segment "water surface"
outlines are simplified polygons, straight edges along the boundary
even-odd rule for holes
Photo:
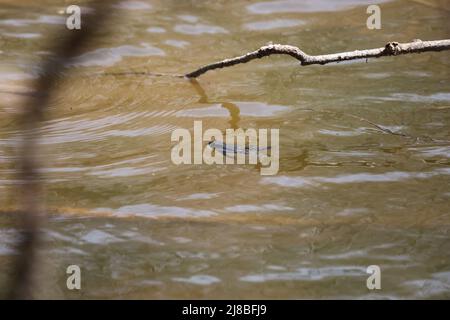
[[[292,57],[271,57],[203,75],[196,83],[168,76],[153,76],[144,73],[186,74],[201,65],[254,50],[270,41],[298,46],[310,55],[384,46],[386,42],[450,38],[448,3],[444,1],[205,1],[138,1],[118,3],[109,31],[104,31],[67,69],[68,78],[60,81],[42,130],[40,145],[45,160],[41,169],[46,178],[47,205],[51,217],[45,227],[46,245],[42,248],[39,297],[60,298],[450,298],[450,120],[449,53],[441,52],[331,65],[301,67]],[[30,95],[30,84],[39,72],[38,64],[48,55],[48,42],[63,35],[64,9],[59,1],[47,0],[38,5],[33,1],[3,1],[0,7],[0,251],[0,292],[4,292],[15,251],[16,233],[13,216],[20,202],[16,173],[18,129],[15,119],[25,96]],[[192,130],[194,120],[202,120],[204,128],[280,128],[280,170],[276,176],[263,177],[253,165],[217,166],[171,164],[171,132],[178,127]],[[77,263],[82,268],[82,290],[74,293],[66,289],[66,266]],[[366,29],[366,7],[376,2],[382,7],[382,31]],[[382,290],[374,292],[366,289],[366,267],[375,264],[382,268]]]

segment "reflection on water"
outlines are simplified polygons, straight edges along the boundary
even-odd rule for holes
[[[111,66],[122,60],[125,57],[141,56],[164,55],[164,51],[160,49],[144,43],[141,47],[126,45],[108,49],[104,48],[95,50],[95,51],[86,53],[76,58],[72,65],[77,66]]]
[[[119,4],[115,5],[114,6],[120,9],[135,10],[145,10],[150,9],[153,7],[149,3],[141,1],[122,1],[124,2],[119,2]]]
[[[449,38],[448,13],[441,1],[352,1],[310,0],[203,2],[145,0],[119,2],[113,26],[67,67],[68,79],[58,81],[58,92],[52,99],[49,117],[42,129],[43,173],[46,177],[47,205],[51,215],[45,230],[46,245],[42,252],[41,297],[58,298],[450,298],[449,230],[450,173],[449,54],[442,52],[325,66],[300,67],[296,60],[285,57],[272,57],[209,73],[195,81],[166,75],[181,75],[201,65],[254,50],[270,41],[297,45],[309,53],[325,53],[382,46],[385,42]],[[17,237],[13,213],[18,207],[16,167],[18,134],[15,118],[25,97],[39,94],[31,91],[29,85],[39,71],[36,65],[48,54],[46,40],[58,36],[57,29],[65,22],[61,2],[49,0],[40,8],[31,1],[7,1],[0,8],[0,206],[0,293],[4,292]],[[261,177],[256,166],[172,165],[170,135],[175,128],[192,129],[194,120],[203,120],[203,128],[280,128],[280,170],[277,176]],[[67,265],[79,264],[83,271],[83,290],[77,293],[66,291],[66,269]],[[366,30],[367,4],[382,3],[383,29],[379,31]],[[366,266],[378,264],[382,271],[382,291],[372,292],[366,289]]]
[[[341,1],[319,0],[303,0],[299,1],[295,0],[283,0],[279,1],[266,1],[252,4],[246,7],[250,13],[259,14],[271,14],[283,12],[333,12],[339,10],[343,10],[353,6],[361,6],[375,4],[385,2],[390,0],[380,0],[376,1],[370,0],[345,0]]]
[[[297,280],[308,281],[314,281],[321,280],[327,277],[337,277],[360,276],[365,272],[364,268],[355,266],[350,266],[346,267],[317,268],[299,268],[293,272],[288,272],[270,273],[250,275],[241,277],[241,281],[255,282],[278,281],[293,281]]]
[[[431,178],[435,176],[441,176],[450,175],[450,168],[443,168],[428,172],[415,172],[411,173],[405,172],[390,172],[379,174],[368,173],[348,174],[340,175],[333,177],[314,177],[302,178],[279,176],[280,177],[265,178],[265,183],[274,183],[281,186],[294,187],[299,187],[313,185],[319,185],[320,183],[331,184],[365,183],[370,182],[397,182],[409,179],[422,179]]]
[[[245,24],[244,27],[249,30],[261,31],[262,30],[268,30],[282,28],[287,28],[297,26],[304,24],[305,23],[301,20],[287,19],[272,19],[274,20],[261,21],[249,23]]]
[[[180,33],[190,35],[212,34],[221,33],[227,33],[229,32],[225,29],[221,27],[202,24],[196,24],[192,25],[186,24],[179,24],[174,27],[174,31]]]

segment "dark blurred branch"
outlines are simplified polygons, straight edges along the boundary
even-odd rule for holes
[[[299,60],[302,66],[317,64],[323,65],[329,63],[360,59],[377,58],[385,56],[394,56],[413,53],[420,53],[424,52],[450,50],[450,39],[445,40],[427,41],[416,40],[410,43],[406,43],[390,42],[383,47],[374,49],[361,50],[323,55],[309,55],[305,53],[297,47],[289,45],[273,44],[264,46],[257,50],[235,58],[227,59],[214,63],[206,65],[185,75],[189,78],[196,78],[208,71],[232,66],[275,54],[279,55],[282,54],[291,56]]]
[[[39,164],[38,159],[37,143],[40,127],[47,109],[51,93],[55,88],[55,84],[62,74],[67,63],[83,49],[88,41],[92,38],[96,31],[104,27],[105,22],[113,10],[111,5],[115,1],[107,1],[95,0],[87,5],[93,9],[93,13],[86,14],[82,13],[81,19],[82,23],[81,30],[72,30],[64,29],[59,31],[67,35],[56,41],[58,44],[51,50],[52,54],[43,64],[40,75],[34,86],[34,94],[25,101],[24,110],[19,119],[23,137],[21,144],[19,164],[20,168],[21,208],[21,223],[20,227],[22,234],[19,245],[17,259],[14,266],[14,274],[9,295],[10,299],[32,299],[36,265],[37,251],[40,241],[40,231],[45,215],[42,187],[42,180],[38,173]]]

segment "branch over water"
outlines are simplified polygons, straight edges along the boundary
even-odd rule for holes
[[[418,40],[408,43],[389,42],[383,47],[379,48],[353,51],[322,55],[308,55],[297,47],[289,45],[273,44],[264,46],[255,51],[249,52],[244,55],[224,60],[203,66],[196,70],[185,75],[187,78],[196,78],[210,70],[219,69],[232,66],[268,56],[277,54],[278,55],[282,54],[291,56],[300,61],[302,66],[317,64],[323,65],[328,63],[337,62],[360,59],[375,58],[386,56],[394,56],[413,53],[431,52],[436,52],[446,50],[450,50],[450,38],[444,40],[424,41]]]

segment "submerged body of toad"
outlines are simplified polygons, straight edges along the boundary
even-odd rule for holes
[[[213,140],[209,142],[208,141],[208,146],[220,152],[224,155],[233,157],[234,155],[239,153],[248,155],[252,153],[258,154],[263,151],[266,153],[267,151],[271,149],[271,147],[260,147],[252,145],[247,145],[244,147],[240,146],[236,144],[228,145],[221,141]]]

